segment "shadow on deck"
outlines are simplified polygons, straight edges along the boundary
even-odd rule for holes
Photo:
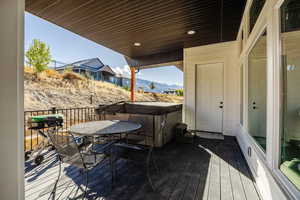
[[[172,143],[167,145],[163,148],[155,151],[155,157],[160,169],[160,174],[152,173],[154,184],[157,189],[153,192],[147,180],[144,166],[139,166],[129,161],[121,160],[117,161],[117,181],[112,188],[109,164],[100,165],[89,172],[88,199],[115,200],[153,199],[157,200],[178,199],[191,200],[195,199],[230,200],[242,200],[244,199],[259,200],[260,198],[251,174],[246,163],[244,158],[236,141],[233,137],[225,137],[224,141],[219,140],[197,139],[194,147],[190,144],[178,144]],[[52,189],[58,173],[58,163],[54,151],[46,153],[47,158],[43,164],[37,167],[32,167],[29,162],[25,164],[25,191],[26,199],[48,199],[50,193]],[[83,191],[85,187],[80,171],[72,166],[64,165],[63,175],[58,184],[56,195],[56,199],[81,199]]]

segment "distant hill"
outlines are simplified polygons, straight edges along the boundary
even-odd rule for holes
[[[143,88],[144,91],[148,92],[152,92],[161,93],[166,90],[181,89],[184,87],[177,85],[169,85],[165,83],[154,82],[152,81],[140,79],[137,79],[136,82],[136,87],[139,88]],[[154,83],[155,88],[153,90],[149,87],[152,82]]]
[[[53,107],[61,108],[84,107],[98,106],[100,104],[107,104],[122,101],[128,101],[130,98],[130,92],[121,87],[117,86],[113,84],[100,81],[94,81],[72,72],[67,72],[60,74],[53,70],[47,70],[37,75],[32,68],[25,67],[24,74],[24,93],[25,97],[24,101],[25,105],[25,110],[37,110],[50,109]],[[136,93],[136,101],[155,101],[179,103],[183,102],[183,97],[174,95],[160,94],[152,93],[154,94]],[[146,88],[152,82],[141,80],[136,80]],[[159,88],[163,88],[165,84],[159,85],[159,83],[154,83],[155,87]],[[92,102],[90,101],[92,96]]]

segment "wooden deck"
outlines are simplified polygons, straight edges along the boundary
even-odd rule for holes
[[[259,200],[260,198],[247,165],[235,139],[231,137],[225,137],[224,141],[201,139],[198,138],[196,142],[198,147],[194,147],[190,144],[171,144],[167,145],[162,149],[155,151],[155,157],[161,171],[160,174],[152,173],[154,184],[157,190],[153,192],[146,178],[143,166],[139,166],[134,163],[121,160],[118,161],[117,166],[118,177],[113,188],[111,186],[110,169],[108,163],[98,166],[90,172],[90,176],[88,190],[88,199],[107,200],[123,200],[127,199],[134,200],[141,199],[162,200],[173,200],[177,199],[188,200],[198,199],[213,200]],[[40,166],[36,167],[32,167],[30,163],[26,163],[25,181],[25,191],[27,200],[38,199],[48,199],[49,195],[57,176],[58,167],[54,152],[47,153],[48,160]],[[82,191],[85,187],[79,170],[71,166],[64,165],[63,175],[59,182],[56,194],[56,199],[82,199]]]

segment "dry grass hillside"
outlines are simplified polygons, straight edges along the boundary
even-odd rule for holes
[[[122,88],[109,83],[89,80],[82,76],[71,72],[65,72],[64,74],[60,74],[53,70],[46,70],[39,74],[34,73],[33,69],[26,66],[24,71],[25,103],[25,110],[34,110],[49,109],[53,107],[62,108],[96,106],[99,104],[107,104],[120,101],[128,101],[130,97],[130,93]],[[156,101],[182,103],[183,98],[178,96],[161,94],[152,94],[138,93],[136,96],[137,101]],[[91,105],[91,96],[93,96],[93,102]]]

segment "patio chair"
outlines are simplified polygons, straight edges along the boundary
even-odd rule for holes
[[[67,142],[59,142],[55,131],[48,131],[47,133],[49,138],[57,153],[59,161],[59,171],[57,179],[55,183],[52,192],[50,193],[49,200],[52,195],[52,200],[54,200],[57,186],[59,180],[61,175],[61,168],[62,163],[66,163],[76,167],[82,170],[82,179],[84,182],[84,173],[85,175],[85,183],[86,185],[82,199],[83,199],[87,196],[88,180],[89,182],[88,175],[89,171],[109,158],[110,163],[112,178],[113,181],[113,172],[112,174],[113,165],[110,154],[110,150],[111,142],[103,145],[95,151],[93,145],[83,145],[78,142],[78,138],[69,132],[67,136],[68,138]]]
[[[155,188],[152,179],[150,175],[150,165],[153,164],[158,174],[159,170],[157,165],[153,156],[153,145],[146,145],[146,137],[147,136],[139,134],[142,132],[135,133],[136,137],[132,137],[132,134],[126,135],[128,136],[124,138],[115,143],[114,142],[114,147],[120,149],[113,153],[114,156],[117,156],[117,159],[121,158],[127,160],[132,161],[136,163],[142,163],[146,165],[146,173],[148,181],[153,191],[155,191]]]

